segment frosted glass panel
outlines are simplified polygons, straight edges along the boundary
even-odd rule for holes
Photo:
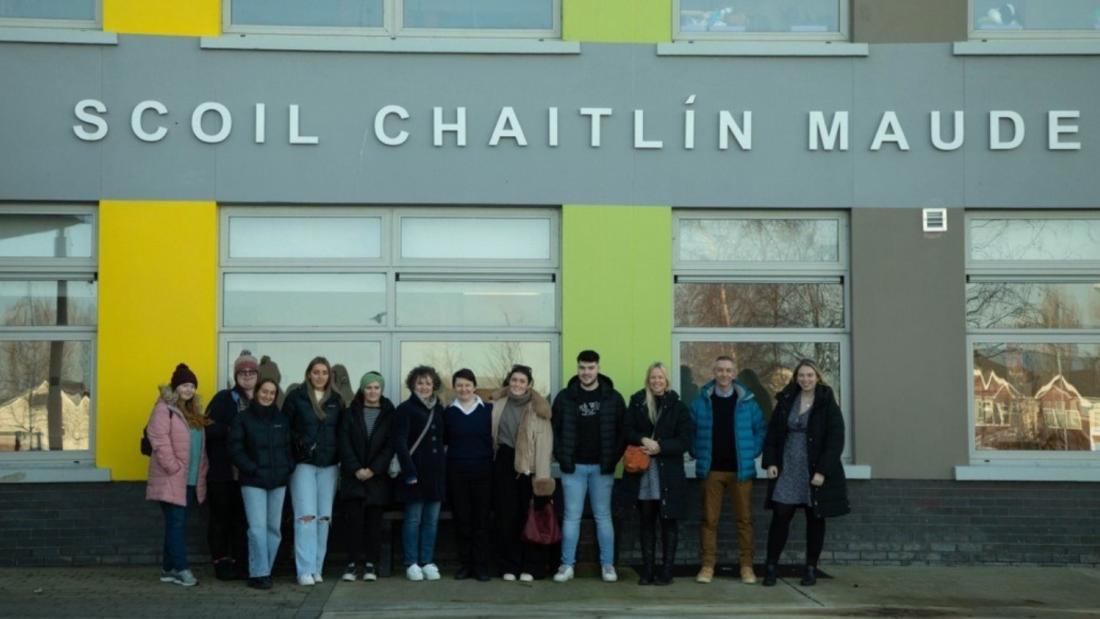
[[[19,258],[86,258],[92,256],[92,216],[73,214],[0,214],[0,258],[14,257]]]
[[[340,258],[355,259],[379,258],[381,254],[381,218],[377,217],[229,217],[229,258],[336,259]]]
[[[547,260],[551,259],[551,223],[549,219],[481,218],[423,218],[411,217],[402,219],[401,229],[402,257],[417,259],[482,259]]]
[[[378,274],[277,273],[234,273],[225,275],[223,302],[224,324],[229,327],[272,326],[324,327],[329,326],[380,326],[386,324],[386,276]]]
[[[397,286],[397,321],[399,326],[492,326],[515,327],[553,327],[555,323],[555,284],[548,282],[482,282],[398,281]]]
[[[404,24],[405,28],[518,29],[530,29],[549,30],[553,28],[553,0],[404,0]]]
[[[383,0],[232,0],[232,23],[240,25],[287,26],[316,27],[383,27]]]
[[[0,18],[58,19],[91,21],[95,19],[96,0],[0,0]]]

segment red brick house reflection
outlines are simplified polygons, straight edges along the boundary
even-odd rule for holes
[[[1030,396],[1024,395],[1008,381],[992,370],[987,373],[975,368],[973,377],[976,447],[980,450],[1022,450],[1091,451],[1100,446],[1100,432],[1093,434],[1096,419],[1100,414],[1100,405],[1093,403],[1093,399],[1084,396],[1060,373]]]

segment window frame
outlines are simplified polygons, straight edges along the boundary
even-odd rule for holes
[[[1091,40],[1100,39],[1100,28],[1093,29],[1047,30],[1023,28],[1019,30],[985,30],[976,28],[974,5],[976,0],[967,0],[967,25],[968,37],[970,41],[993,40],[1009,41],[1060,40],[1067,40],[1080,39]]]
[[[683,32],[680,27],[681,11],[681,0],[672,0],[672,41],[678,42],[714,41],[771,42],[849,42],[851,35],[851,19],[850,0],[836,0],[838,7],[838,30],[821,32]]]
[[[0,17],[0,28],[18,27],[75,30],[102,30],[103,18],[103,0],[94,0],[94,18],[90,20],[68,19]]]
[[[673,292],[671,299],[673,358],[672,378],[675,385],[680,385],[681,344],[694,342],[755,343],[787,342],[794,343],[838,343],[840,356],[839,371],[841,409],[845,419],[846,435],[842,461],[847,465],[853,465],[855,412],[852,404],[851,349],[850,220],[849,212],[837,210],[690,209],[673,209]],[[843,326],[839,328],[788,327],[677,327],[675,308],[675,287],[680,281],[698,283],[839,283],[843,288]],[[680,228],[682,220],[725,219],[732,220],[755,219],[781,220],[832,219],[837,221],[837,260],[832,263],[808,262],[692,261],[680,260]],[[773,411],[764,411],[766,417]]]
[[[551,391],[556,391],[559,385],[562,308],[560,253],[561,211],[556,207],[433,207],[371,206],[321,207],[306,205],[292,206],[238,205],[219,205],[220,238],[217,293],[218,376],[226,375],[238,351],[227,350],[229,340],[243,338],[273,341],[346,341],[351,334],[353,341],[382,341],[383,367],[378,369],[397,390],[388,389],[388,398],[400,392],[400,343],[405,341],[548,341],[551,346]],[[316,326],[305,327],[285,326],[231,327],[226,325],[224,311],[225,275],[236,273],[355,273],[384,274],[386,278],[386,318],[381,324],[350,327]],[[421,281],[548,281],[554,284],[554,325],[549,327],[419,326],[401,326],[396,323],[397,283],[403,275]],[[233,217],[250,216],[260,218],[303,215],[335,217],[382,216],[381,258],[368,260],[258,259],[230,259],[228,253],[228,220]],[[550,260],[476,260],[400,259],[401,220],[405,217],[521,219],[549,219]],[[284,386],[297,381],[289,379],[299,370],[280,367],[284,377]]]
[[[486,38],[556,40],[562,37],[562,0],[552,0],[553,24],[552,29],[523,29],[417,28],[404,26],[404,0],[382,0],[382,27],[304,26],[281,26],[234,24],[232,20],[232,0],[222,0],[222,15],[223,33],[229,34],[300,35],[323,35],[408,38]]]
[[[1100,451],[986,450],[978,450],[976,444],[977,414],[974,387],[974,353],[977,346],[985,343],[1020,344],[1100,344],[1100,328],[1031,328],[1015,329],[1006,327],[980,328],[966,324],[966,375],[968,452],[971,465],[994,464],[1071,464],[1088,467],[1100,467]],[[1100,221],[1100,210],[1090,209],[1062,210],[1047,212],[1032,210],[1013,211],[976,209],[967,211],[964,218],[965,286],[970,283],[1010,281],[1044,283],[1082,282],[1088,279],[1093,283],[1100,281],[1100,260],[1065,261],[1013,261],[972,260],[971,227],[972,220],[1003,219],[1025,220],[1030,219],[1094,219]]]
[[[84,342],[89,346],[88,386],[89,390],[88,446],[86,450],[61,450],[0,452],[0,467],[21,467],[41,465],[75,464],[85,466],[94,466],[97,440],[98,358],[98,317],[94,325],[36,326],[0,326],[0,341]],[[0,280],[11,281],[42,280],[96,281],[96,301],[98,309],[98,209],[93,205],[59,204],[30,205],[26,204],[0,204],[0,215],[87,215],[90,219],[90,256],[66,258],[28,258],[8,257],[0,258]]]

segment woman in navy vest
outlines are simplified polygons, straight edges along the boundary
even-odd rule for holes
[[[482,582],[490,580],[488,563],[489,551],[488,523],[493,471],[492,405],[482,401],[475,391],[477,385],[474,373],[468,369],[462,369],[454,373],[451,383],[457,398],[444,411],[445,443],[447,450],[447,485],[454,517],[460,567],[454,578],[460,580],[473,577]]]

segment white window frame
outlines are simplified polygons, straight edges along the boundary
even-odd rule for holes
[[[849,284],[849,217],[847,212],[830,210],[747,210],[725,209],[702,210],[676,209],[673,213],[673,287],[680,281],[707,283],[745,282],[750,283],[840,283],[843,287],[843,326],[839,328],[801,328],[745,327],[726,328],[676,327],[675,306],[675,290],[672,295],[673,337],[673,383],[680,385],[681,344],[694,342],[763,343],[769,342],[838,343],[840,357],[839,374],[841,405],[846,427],[845,448],[841,460],[847,465],[852,465],[855,414],[852,406],[851,363],[851,288]],[[687,261],[680,259],[680,225],[682,221],[698,219],[756,219],[777,220],[800,219],[832,219],[837,221],[838,245],[837,261],[832,263],[809,262]]]
[[[562,0],[552,0],[553,24],[552,29],[520,29],[412,28],[403,26],[404,0],[383,0],[383,27],[373,27],[274,26],[237,24],[232,23],[232,0],[223,0],[223,31],[228,34],[334,35],[415,38],[489,38],[522,39],[560,39],[562,30]]]
[[[850,40],[850,0],[836,0],[838,4],[838,31],[814,32],[706,32],[684,31],[680,30],[681,8],[681,0],[672,0],[672,41],[750,41],[773,42],[846,42]]]
[[[98,30],[102,29],[102,0],[95,0],[94,5],[95,9],[94,18],[90,20],[64,19],[26,18],[0,17],[0,27],[4,28],[11,27],[44,28],[69,29]]]
[[[1065,329],[1043,328],[1016,329],[1008,328],[975,328],[967,325],[966,349],[967,353],[966,389],[968,394],[967,423],[969,457],[972,468],[990,464],[1027,465],[1072,464],[1076,467],[1100,468],[1100,451],[1083,452],[1024,450],[978,450],[976,446],[977,411],[974,390],[974,351],[976,346],[985,343],[1036,344],[1100,344],[1100,328]],[[1015,281],[1040,283],[1093,282],[1100,281],[1100,261],[1057,262],[1053,261],[985,261],[972,259],[970,226],[972,220],[1043,219],[1100,219],[1100,210],[1061,210],[1048,212],[1032,210],[1009,211],[987,210],[972,210],[965,213],[965,253],[966,275],[964,283]]]
[[[80,326],[0,326],[0,341],[71,341],[88,343],[90,352],[89,389],[88,450],[59,450],[11,452],[0,452],[0,474],[5,468],[44,465],[75,465],[83,467],[94,467],[97,435],[96,429],[98,388],[97,375],[97,345],[98,319],[94,325]],[[98,247],[98,211],[93,205],[38,205],[0,204],[0,215],[22,214],[37,215],[85,215],[90,217],[91,239],[90,257],[58,258],[28,258],[6,257],[0,258],[0,280],[44,280],[97,281]],[[53,475],[34,476],[42,481],[76,481],[80,479],[67,479],[63,474],[55,480]],[[96,481],[102,476],[93,475]],[[99,304],[97,285],[97,309]]]
[[[1020,30],[986,30],[975,28],[974,0],[968,0],[968,19],[967,28],[970,40],[1013,40],[1022,41],[1082,39],[1100,39],[1100,28],[1091,30],[1087,29],[1061,30],[1041,30],[1024,28]]]
[[[459,207],[347,207],[228,205],[220,207],[219,284],[217,306],[219,337],[218,376],[225,376],[238,352],[227,350],[228,342],[241,337],[275,342],[296,341],[347,341],[349,334],[353,341],[382,341],[382,364],[390,367],[377,368],[395,388],[387,389],[387,397],[395,398],[405,377],[400,376],[400,342],[405,341],[548,341],[551,345],[551,389],[556,392],[560,378],[561,293],[560,260],[561,213],[559,208]],[[224,319],[223,304],[225,275],[231,273],[363,273],[386,275],[386,319],[382,324],[351,327],[226,327]],[[555,288],[554,325],[547,327],[421,326],[398,326],[396,314],[396,283],[403,275],[420,280],[471,281],[553,281]],[[380,259],[229,259],[229,217],[263,217],[304,216],[316,217],[382,216]],[[549,260],[425,260],[400,258],[401,219],[406,217],[521,219],[549,219],[551,253]],[[299,380],[294,378],[301,369],[280,367],[284,387]]]

